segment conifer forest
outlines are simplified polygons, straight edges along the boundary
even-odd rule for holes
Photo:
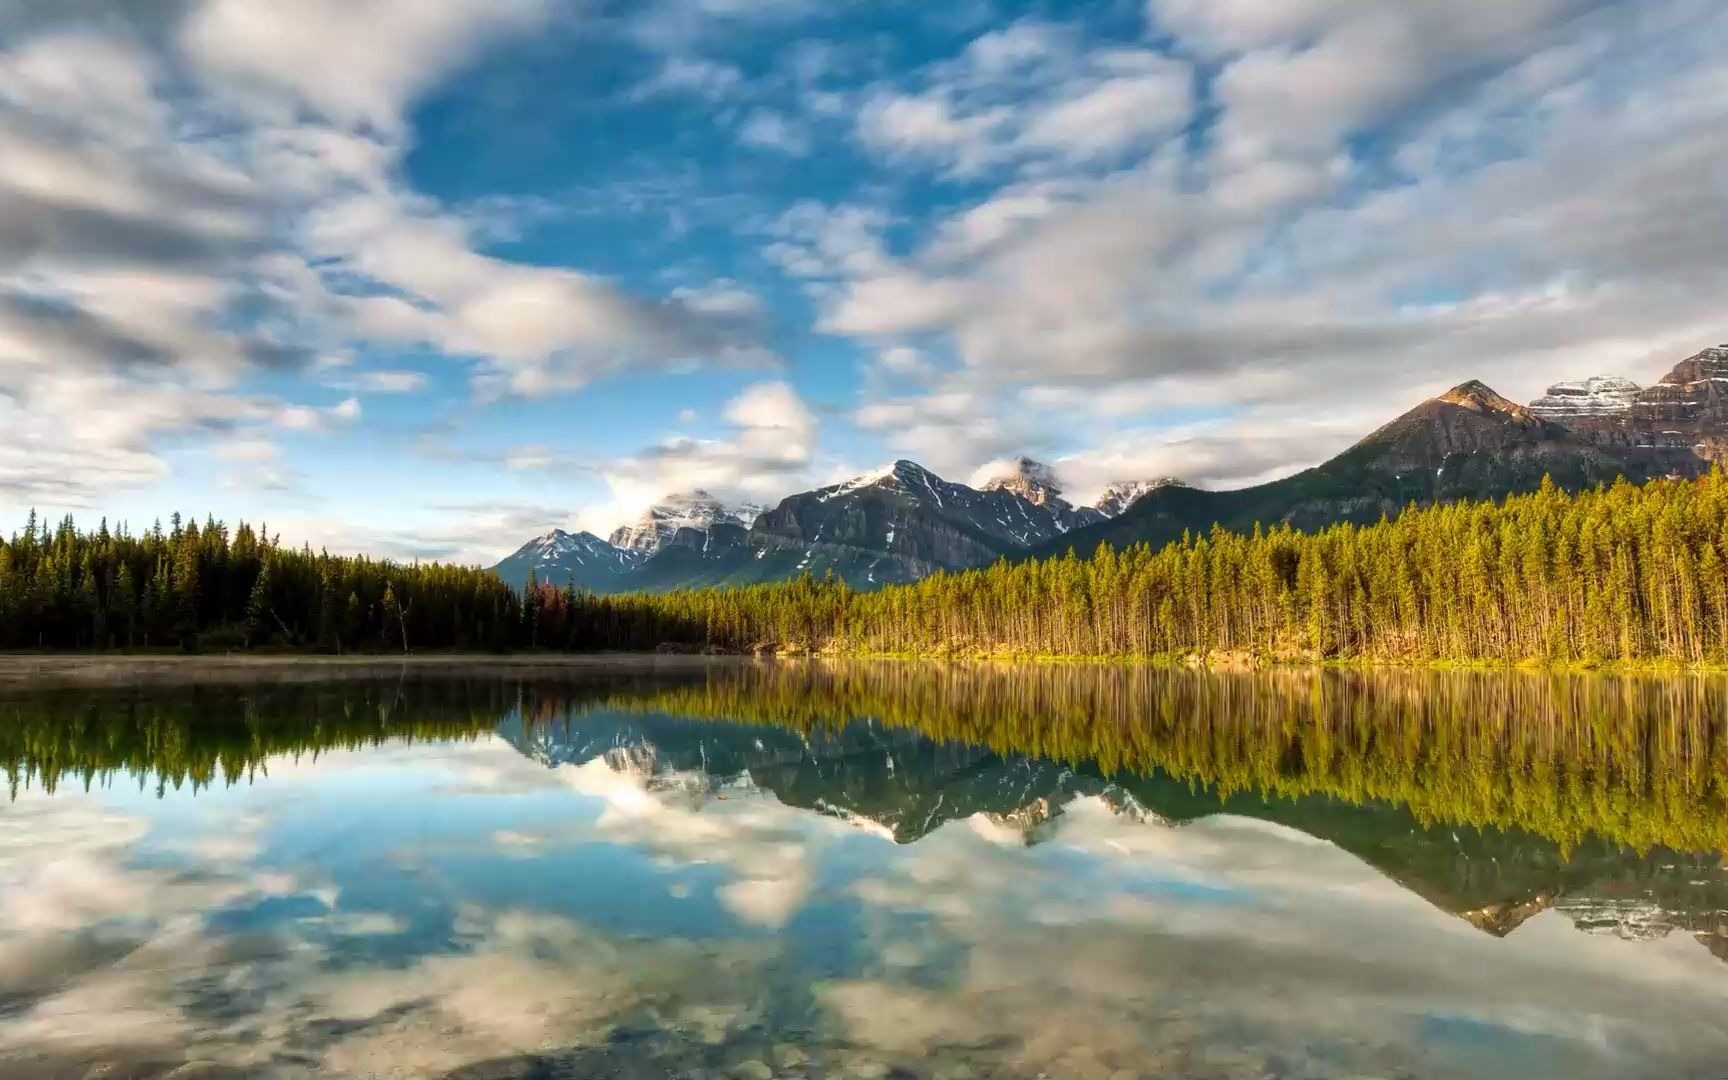
[[[553,581],[532,581],[519,593],[480,569],[436,564],[407,564],[286,547],[259,528],[179,520],[142,532],[36,521],[0,544],[0,647],[11,649],[319,650],[332,653],[455,650],[806,652],[903,655],[1498,662],[1728,662],[1728,481],[1719,471],[1699,479],[1624,483],[1569,495],[1552,485],[1502,500],[1414,508],[1370,526],[1342,524],[1306,534],[1283,525],[1243,535],[1216,529],[1154,550],[1142,546],[994,565],[866,592],[811,577],[771,585],[596,596]]]

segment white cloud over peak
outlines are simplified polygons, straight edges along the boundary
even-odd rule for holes
[[[1307,2],[1282,5],[1152,0],[1153,39],[1216,65],[1199,87],[1213,114],[1188,142],[1151,146],[1127,168],[1096,174],[1070,153],[1062,170],[1009,177],[990,194],[930,224],[909,255],[878,261],[814,292],[826,328],[882,347],[933,340],[996,397],[968,404],[981,415],[1011,416],[1016,388],[1069,386],[1102,417],[1125,384],[1170,430],[1120,416],[1097,431],[1097,461],[1117,461],[1125,439],[1147,447],[1147,470],[1240,481],[1266,472],[1268,455],[1245,449],[1233,465],[1214,453],[1247,424],[1261,424],[1292,469],[1339,445],[1284,437],[1318,414],[1383,419],[1463,378],[1484,377],[1513,397],[1531,396],[1552,380],[1614,369],[1645,379],[1722,334],[1720,302],[1728,275],[1714,238],[1728,233],[1728,204],[1717,166],[1726,152],[1728,14],[1696,0],[1626,6],[1555,0],[1517,0],[1460,16],[1455,3]],[[864,141],[941,173],[976,173],[996,161],[1009,120],[996,121],[973,90],[1009,70],[1026,86],[1073,42],[1050,31],[985,34],[935,78],[903,115],[969,119],[989,127],[986,136],[930,126],[928,145],[881,125],[902,98],[886,95],[860,122]],[[865,408],[863,419],[944,415],[948,390]],[[974,465],[1000,450],[993,432],[954,431]],[[1074,447],[1072,429],[1054,412],[1036,442]],[[911,447],[925,440],[916,426],[875,425]],[[1201,421],[1171,413],[1186,399],[1216,414]],[[1013,133],[1022,146],[1030,108],[1015,112]],[[1061,69],[1098,70],[1097,55]]]
[[[1645,379],[1722,334],[1728,224],[1728,12],[1715,0],[1513,0],[1461,6],[1451,0],[1151,0],[1052,20],[974,6],[857,23],[855,7],[798,0],[655,0],[619,7],[560,0],[319,0],[271,5],[238,0],[0,4],[0,421],[0,508],[90,506],[176,477],[204,448],[277,446],[274,458],[210,457],[282,491],[314,465],[296,431],[341,440],[431,426],[466,426],[469,489],[450,502],[513,508],[414,543],[374,521],[354,534],[398,551],[462,550],[525,521],[613,523],[666,492],[706,486],[729,497],[772,498],[827,477],[836,460],[912,456],[953,477],[1008,453],[1031,452],[1090,484],[1127,470],[1229,485],[1307,464],[1428,394],[1474,376],[1519,399],[1555,380],[1608,371]],[[640,400],[639,378],[716,368],[735,376],[691,380],[675,433],[647,434],[600,414],[578,431],[509,431],[525,397],[580,393],[615,376],[620,401]],[[581,478],[551,494],[483,492],[557,475]],[[838,407],[821,421],[791,385],[822,388]]]
[[[774,501],[815,481],[821,428],[816,414],[790,384],[776,380],[751,384],[726,402],[720,414],[727,428],[717,436],[701,437],[677,433],[635,454],[613,457],[597,466],[611,494],[608,501],[584,508],[580,516],[581,527],[602,535],[640,516],[644,510],[668,495],[704,490],[726,501]]]

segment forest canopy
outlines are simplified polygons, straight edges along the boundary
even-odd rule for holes
[[[595,596],[565,583],[533,581],[518,593],[481,568],[385,561],[288,548],[251,526],[174,521],[142,533],[36,522],[0,544],[0,648],[122,648],[237,649],[282,646],[333,652],[468,649],[799,651],[866,654],[1506,661],[1728,661],[1728,479],[1719,471],[1701,479],[1624,483],[1571,495],[1551,485],[1503,500],[1413,508],[1370,527],[1343,524],[1306,534],[1283,525],[1244,536],[1217,529],[1167,545],[1008,563],[862,592],[832,580]]]

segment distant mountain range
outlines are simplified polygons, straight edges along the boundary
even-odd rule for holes
[[[1368,523],[1412,504],[1499,497],[1536,488],[1545,474],[1566,490],[1665,475],[1695,476],[1728,459],[1728,349],[1728,344],[1684,360],[1657,384],[1646,388],[1613,375],[1557,384],[1528,406],[1514,403],[1474,380],[1418,405],[1322,465],[1267,484],[1227,491],[1202,490],[1171,478],[1130,480],[1113,485],[1091,506],[1072,505],[1049,466],[1022,456],[979,489],[946,480],[907,460],[837,485],[789,496],[773,508],[725,504],[703,491],[671,497],[607,539],[558,531],[533,539],[495,568],[505,581],[567,583],[599,593],[755,583],[831,573],[858,588],[918,580],[939,570],[957,570],[1014,558],[1090,552],[1100,545],[1160,544],[1219,525],[1236,530],[1287,523],[1305,529],[1346,521]]]
[[[807,572],[821,577],[830,572],[859,588],[918,580],[940,569],[961,569],[1021,555],[1068,532],[1105,522],[1157,482],[1113,486],[1097,506],[1075,506],[1066,501],[1049,467],[1021,457],[980,489],[949,481],[907,460],[836,485],[787,497],[772,509],[725,505],[704,491],[670,498],[604,541],[590,533],[571,534],[558,530],[530,541],[495,568],[503,579],[519,586],[530,577],[560,586],[567,582],[600,593],[784,580]]]
[[[1642,390],[1628,380],[1606,377],[1557,385],[1530,406],[1517,405],[1474,379],[1419,405],[1325,463],[1277,481],[1232,491],[1207,491],[1172,484],[1148,493],[1111,520],[1076,531],[1032,551],[1041,557],[1072,550],[1087,555],[1104,541],[1120,548],[1140,541],[1158,545],[1219,524],[1235,531],[1286,523],[1305,530],[1339,522],[1371,523],[1408,505],[1494,497],[1534,490],[1547,474],[1562,488],[1576,490],[1624,478],[1637,482],[1664,475],[1695,476],[1728,459],[1728,345],[1686,359],[1656,386]]]

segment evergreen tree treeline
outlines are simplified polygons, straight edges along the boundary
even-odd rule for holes
[[[1166,657],[1230,655],[1288,659],[1356,658],[1389,661],[1728,661],[1728,479],[1719,471],[1698,480],[1662,480],[1566,494],[1547,481],[1535,492],[1496,502],[1462,502],[1417,509],[1371,526],[1343,524],[1306,534],[1284,526],[1244,535],[1215,530],[1154,550],[1147,546],[940,574],[912,584],[859,594],[833,582],[803,581],[730,590],[694,590],[657,596],[630,594],[588,600],[582,615],[614,647],[645,648],[667,641],[740,649],[779,644],[853,653]]]
[[[281,644],[329,650],[443,648],[804,650],[937,655],[1246,656],[1289,659],[1637,661],[1728,662],[1728,479],[1719,471],[1698,480],[1665,480],[1566,494],[1552,485],[1503,501],[1410,508],[1394,520],[1304,533],[1282,526],[1244,536],[1217,530],[1154,550],[1147,546],[935,575],[918,583],[859,593],[841,583],[807,578],[779,584],[600,597],[532,579],[520,594],[480,569],[389,562],[286,549],[243,524],[231,534],[216,521],[154,529],[142,536],[37,525],[0,544],[0,648],[235,647]]]
[[[211,519],[202,526],[175,515],[166,531],[158,524],[140,536],[109,529],[105,520],[95,533],[78,531],[70,516],[51,529],[32,513],[24,531],[0,542],[0,648],[142,648],[223,649],[283,645],[336,652],[406,648],[510,648],[518,644],[522,619],[521,599],[488,571],[435,564],[402,565],[361,556],[345,557],[281,547],[277,539],[242,522],[234,531]]]

